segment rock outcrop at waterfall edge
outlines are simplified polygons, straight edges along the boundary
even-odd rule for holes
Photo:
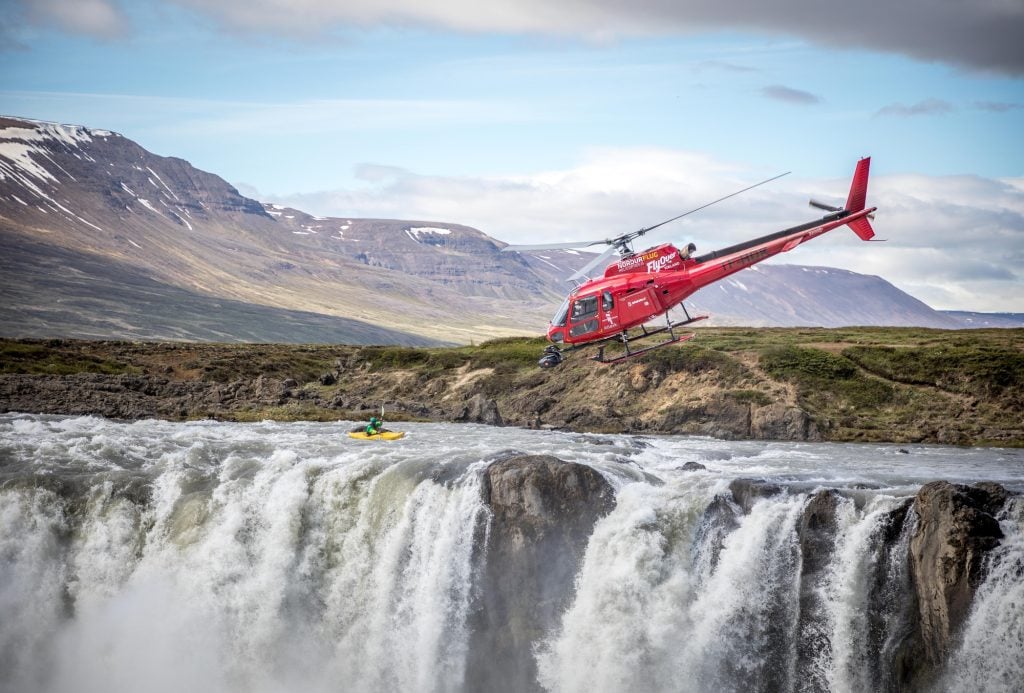
[[[997,517],[1012,494],[999,484],[983,482],[970,486],[937,481],[924,485],[913,498],[886,514],[874,542],[866,607],[870,634],[863,657],[871,664],[872,690],[898,692],[931,691],[943,672],[960,631],[967,620],[976,590],[985,579],[985,558],[1003,536]],[[820,580],[836,550],[838,500],[846,493],[829,488],[811,494],[796,527],[796,540],[801,559],[796,674],[801,682],[800,690],[828,690],[828,683],[813,662],[816,653],[829,646],[817,624],[822,623]],[[781,485],[739,478],[731,483],[729,492],[716,498],[706,509],[700,533],[716,536],[709,547],[716,555],[725,536],[737,527],[742,516],[749,513],[757,501],[785,493]]]
[[[471,620],[473,630],[467,667],[466,690],[524,693],[538,689],[533,648],[543,636],[557,629],[561,614],[568,608],[573,592],[574,581],[596,521],[615,507],[614,489],[601,474],[589,466],[567,462],[551,456],[514,455],[492,463],[486,471],[482,493],[492,515],[486,545],[482,578]]]
[[[996,517],[1010,495],[1002,486],[992,483],[980,483],[972,486],[936,481],[923,486],[915,497],[913,508],[919,522],[910,544],[910,567],[919,609],[920,647],[927,670],[918,673],[918,678],[927,678],[946,662],[956,636],[968,616],[975,592],[984,577],[984,562],[986,554],[998,545],[1003,535]]]

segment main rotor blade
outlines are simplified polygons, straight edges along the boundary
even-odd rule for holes
[[[542,250],[550,250],[584,248],[589,246],[607,244],[611,246],[594,261],[582,270],[573,275],[570,280],[577,279],[582,276],[600,261],[605,259],[617,249],[621,249],[625,252],[629,251],[629,244],[632,240],[641,236],[652,230],[762,185],[787,175],[791,172],[785,172],[759,182],[727,195],[654,225],[613,238],[591,241],[546,244],[512,245],[501,248],[502,252],[508,251],[523,252]]]
[[[511,251],[519,252],[541,250],[572,249],[587,247],[607,243],[603,240],[597,241],[588,241],[542,244],[514,245],[509,245],[501,249],[502,252]]]
[[[656,228],[701,210],[752,189],[790,174],[790,172],[785,172],[757,183],[705,204],[672,218],[649,227],[640,230],[634,233],[638,236],[642,235]]]
[[[586,277],[589,278],[589,272],[597,266],[608,259],[611,255],[615,253],[617,249],[615,246],[611,246],[582,268],[570,277],[569,277],[567,281],[573,281],[582,277]]]

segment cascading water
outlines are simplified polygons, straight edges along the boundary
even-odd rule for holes
[[[531,635],[539,687],[551,691],[826,691],[899,690],[902,649],[916,622],[906,555],[917,518],[907,502],[926,480],[992,481],[1024,491],[1024,455],[1017,451],[914,447],[908,456],[891,446],[815,445],[574,434],[419,423],[398,443],[358,443],[343,437],[344,426],[325,424],[118,423],[101,419],[0,414],[0,691],[462,691],[468,689],[467,662],[507,657],[502,651],[480,653],[483,604],[491,515],[483,482],[488,464],[512,450],[584,463],[600,471],[616,490],[616,506],[593,527],[564,610]],[[929,687],[1019,692],[1024,665],[1024,503],[1013,497],[998,517],[1005,538],[987,557],[987,572],[944,670],[927,681]],[[703,462],[707,471],[682,471],[688,461]]]
[[[18,476],[5,475],[0,533],[3,579],[0,583],[0,651],[8,690],[110,691],[115,690],[217,691],[338,690],[363,691],[396,690],[451,691],[461,688],[475,527],[486,521],[475,465],[457,465],[448,484],[431,481],[445,464],[389,458],[385,451],[370,450],[340,464],[319,455],[300,459],[301,446],[280,428],[266,439],[257,428],[183,427],[144,423],[125,426],[82,419],[8,424],[5,450],[37,464],[16,463]]]

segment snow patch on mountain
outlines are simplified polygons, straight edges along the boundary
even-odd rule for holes
[[[451,234],[451,230],[447,228],[435,227],[409,227],[404,230],[407,236],[416,243],[431,242],[428,238],[421,238],[421,236],[426,237],[443,236]]]
[[[69,219],[76,220],[98,230],[102,230],[99,226],[83,218],[58,202],[53,196],[60,182],[57,176],[49,167],[54,167],[71,181],[77,180],[52,157],[53,150],[66,154],[70,153],[79,159],[83,158],[77,150],[83,145],[93,141],[93,134],[105,137],[112,135],[107,131],[94,132],[82,126],[66,125],[33,120],[24,120],[35,127],[11,126],[0,128],[0,181],[9,180],[33,196],[44,199],[51,210],[65,213]],[[38,209],[46,213],[42,205],[37,205]],[[49,186],[50,192],[45,191],[42,186]]]
[[[177,195],[163,180],[152,168],[147,166],[146,168],[160,183],[176,200],[180,201]],[[152,182],[151,178],[149,182]]]

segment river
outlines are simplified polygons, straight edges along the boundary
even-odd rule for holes
[[[875,546],[885,518],[928,481],[993,482],[1024,493],[1024,450],[915,446],[724,441],[704,438],[580,434],[452,424],[395,424],[409,433],[398,442],[361,442],[344,436],[351,423],[117,422],[100,418],[0,414],[0,691],[161,692],[393,691],[460,692],[466,688],[466,655],[474,645],[472,618],[490,511],[481,499],[481,479],[488,462],[514,451],[555,456],[594,467],[616,488],[616,507],[593,528],[565,611],[533,643],[539,688],[550,691],[870,690],[888,682],[884,653],[898,635],[903,596],[896,590],[878,597],[878,585],[906,582],[906,566],[894,559],[881,566]],[[1020,692],[1024,678],[1024,502],[1012,499],[998,518],[1005,537],[990,555],[986,574],[938,688]],[[815,585],[815,618],[801,618],[800,560],[793,560],[796,525],[811,493],[821,487],[841,490],[834,545]],[[701,520],[712,501],[738,479],[762,479],[785,487],[786,493],[759,501],[734,526],[713,528]],[[700,462],[706,470],[683,471],[686,462]]]

